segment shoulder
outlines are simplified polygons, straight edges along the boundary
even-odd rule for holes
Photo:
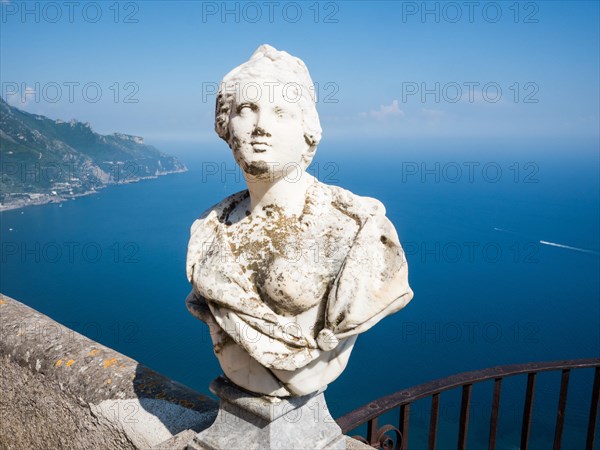
[[[336,186],[319,183],[318,189],[322,191],[325,196],[331,201],[331,205],[342,212],[358,219],[363,223],[368,217],[379,216],[385,216],[386,210],[382,202],[374,198],[357,195],[346,189]]]
[[[230,214],[240,203],[248,198],[249,194],[248,190],[243,190],[229,196],[212,206],[202,213],[198,219],[192,224],[191,231],[192,235],[196,230],[207,222],[217,221],[224,224],[227,221]]]

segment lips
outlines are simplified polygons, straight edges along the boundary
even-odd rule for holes
[[[253,141],[250,143],[255,153],[261,153],[267,151],[267,149],[271,147],[268,143],[261,141]]]

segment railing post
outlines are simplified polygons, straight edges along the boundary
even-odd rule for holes
[[[588,424],[586,444],[586,450],[593,450],[595,438],[595,432],[598,410],[599,401],[600,395],[600,367],[596,367],[595,371],[591,402],[590,407],[589,419]]]
[[[570,370],[565,368],[562,372],[560,393],[559,398],[557,416],[555,430],[554,445],[553,450],[560,450],[561,445],[564,420],[567,397]]]
[[[458,450],[465,450],[466,448],[467,436],[469,417],[470,401],[471,397],[472,385],[468,384],[463,386],[462,393],[461,406],[459,427],[458,440]]]
[[[521,443],[520,450],[527,450],[530,432],[532,415],[533,409],[534,395],[536,376],[535,372],[528,373],[526,396],[524,407],[521,436]]]
[[[369,445],[373,445],[376,443],[375,439],[377,435],[378,427],[378,417],[376,417],[368,421],[367,430],[367,440],[369,444]]]
[[[429,434],[428,443],[428,450],[435,450],[436,446],[437,436],[437,430],[439,410],[439,393],[434,393],[432,396],[432,400],[430,418]]]
[[[496,378],[494,382],[494,390],[490,423],[489,441],[488,446],[488,450],[495,450],[496,444],[496,438],[498,426],[498,421],[500,401],[501,388],[502,378]]]
[[[399,429],[401,433],[401,445],[399,446],[399,450],[408,450],[408,439],[409,423],[410,407],[410,403],[408,404],[404,404],[400,406]]]

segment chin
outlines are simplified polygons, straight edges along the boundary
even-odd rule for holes
[[[241,162],[240,166],[245,173],[255,178],[265,180],[272,178],[274,176],[273,169],[273,165],[264,160],[252,161],[246,161]]]

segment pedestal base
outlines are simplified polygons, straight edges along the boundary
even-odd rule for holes
[[[339,427],[331,417],[322,391],[301,397],[291,397],[283,399],[256,395],[242,390],[222,376],[211,382],[210,390],[220,398],[220,408],[215,422],[207,429],[196,435],[192,442],[188,443],[187,450],[252,450],[257,449],[302,450],[310,449],[319,450],[346,450],[346,440]]]

